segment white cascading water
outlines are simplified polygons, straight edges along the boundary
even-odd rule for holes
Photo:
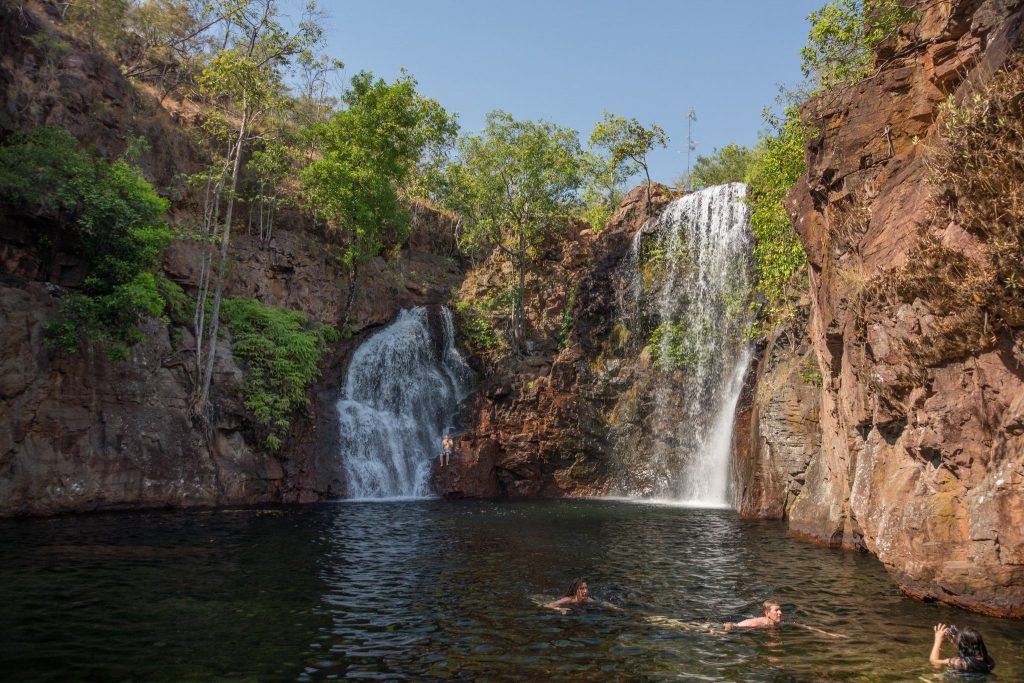
[[[432,325],[431,314],[424,306],[401,311],[391,325],[367,339],[354,353],[348,371],[343,395],[337,404],[340,421],[343,464],[350,498],[424,497],[430,495],[429,475],[444,433],[452,430],[459,403],[468,395],[473,375],[454,345],[454,327],[450,310],[441,308],[439,324]]]
[[[639,231],[635,239],[629,297],[635,310],[643,305],[661,333],[653,335],[652,358],[654,365],[652,424],[659,426],[644,457],[643,489],[630,494],[671,499],[695,505],[722,506],[729,505],[729,469],[734,415],[751,355],[745,334],[753,319],[749,308],[753,238],[749,226],[744,184],[736,183],[702,189],[670,203],[654,225]],[[644,272],[656,258],[657,270]]]

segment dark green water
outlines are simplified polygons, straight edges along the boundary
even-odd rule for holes
[[[872,557],[823,549],[787,536],[782,524],[739,521],[733,512],[597,501],[508,503],[423,501],[210,511],[110,514],[0,522],[0,678],[19,681],[295,681],[339,679],[488,680],[913,681],[936,676],[926,662],[934,623],[940,620],[980,628],[997,663],[998,681],[1024,681],[1024,622],[997,620],[905,599]],[[833,637],[789,624],[779,631],[716,635],[689,624],[737,619],[758,613],[757,603],[768,596],[782,600],[786,619],[846,637]],[[564,616],[538,607],[539,601],[556,597],[575,574],[585,574],[595,595],[626,607],[625,612],[591,609]]]

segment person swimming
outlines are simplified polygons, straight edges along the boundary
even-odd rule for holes
[[[764,616],[751,618],[742,621],[737,623],[727,622],[723,625],[726,632],[736,629],[773,628],[781,625],[783,616],[782,610],[780,604],[772,600],[766,600],[763,604]]]
[[[620,610],[621,608],[609,602],[594,598],[590,594],[587,581],[581,577],[574,577],[571,582],[569,587],[564,596],[544,606],[564,614],[568,613],[570,607],[588,605],[592,605]]]
[[[934,640],[929,659],[933,666],[946,666],[953,670],[968,673],[990,673],[995,667],[995,661],[989,656],[983,640],[979,632],[970,627],[957,628],[940,623],[934,627]],[[944,659],[940,658],[941,643],[947,638],[954,641],[958,652],[958,656]]]

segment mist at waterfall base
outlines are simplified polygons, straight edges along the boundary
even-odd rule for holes
[[[459,402],[468,395],[473,375],[455,347],[454,327],[450,311],[446,307],[434,312],[422,306],[400,311],[394,322],[365,341],[354,353],[348,368],[343,394],[338,403],[341,455],[350,498],[416,498],[430,495],[430,473],[444,434],[453,430]]]
[[[621,450],[626,453],[621,473],[612,488],[615,493],[631,497],[655,498],[699,507],[726,507],[730,504],[729,460],[733,447],[732,436],[735,411],[752,355],[746,337],[752,319],[751,298],[753,238],[749,228],[744,184],[735,183],[703,189],[671,202],[658,218],[636,233],[630,258],[624,263],[626,285],[619,301],[620,316],[633,336],[651,342],[652,369],[645,393],[654,408],[645,427],[646,433],[632,443],[621,443]]]
[[[789,536],[784,523],[741,520],[731,511],[590,500],[558,500],[509,502],[430,500],[101,514],[0,521],[0,679],[16,681],[253,681],[388,680],[789,681],[914,681],[932,673],[928,660],[933,625],[939,621],[978,628],[997,664],[998,681],[1024,681],[1024,621],[990,618],[904,597],[876,559],[866,554],[833,551]],[[704,625],[760,614],[759,603],[768,597],[782,601],[785,625],[779,630],[721,635]],[[582,609],[563,616],[541,606],[561,595],[576,575],[586,576],[593,594],[625,609]]]

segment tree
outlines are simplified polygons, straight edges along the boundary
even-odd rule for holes
[[[583,180],[584,154],[576,132],[544,121],[517,121],[504,111],[493,111],[487,115],[486,126],[481,134],[462,137],[459,143],[459,159],[447,169],[447,204],[462,215],[466,223],[462,238],[464,247],[484,246],[496,249],[513,261],[517,279],[512,324],[512,347],[517,352],[521,350],[525,337],[524,297],[526,272],[530,252],[579,205],[578,192]]]
[[[734,182],[744,182],[749,169],[755,158],[754,150],[734,144],[729,144],[720,149],[716,149],[710,156],[699,155],[693,168],[688,177],[684,176],[676,181],[677,185],[691,188],[700,188]]]
[[[350,88],[342,98],[346,108],[334,114],[327,122],[311,129],[320,155],[302,173],[304,192],[313,211],[327,222],[340,244],[342,261],[350,272],[349,287],[341,318],[346,327],[355,291],[359,265],[381,252],[381,234],[390,229],[400,242],[408,235],[408,215],[399,199],[399,190],[413,175],[426,150],[452,145],[458,129],[456,118],[448,113],[434,100],[421,96],[416,90],[417,81],[407,74],[389,84],[366,71],[353,77]]]
[[[873,52],[880,44],[897,36],[900,26],[914,20],[918,13],[900,0],[833,0],[808,16],[811,25],[806,46],[801,50],[803,75],[815,80],[819,88],[827,90],[841,83],[854,82],[871,71],[873,64]]]
[[[647,210],[651,213],[651,181],[646,156],[656,145],[666,147],[668,143],[668,138],[663,129],[655,123],[646,129],[635,119],[629,119],[606,112],[602,121],[595,125],[589,140],[590,145],[607,150],[615,167],[623,169],[625,176],[629,177],[642,170],[646,178],[647,192]]]
[[[246,144],[252,140],[255,128],[264,117],[287,102],[283,78],[290,59],[318,42],[322,36],[320,30],[313,22],[302,22],[294,33],[287,32],[277,20],[277,3],[273,0],[223,0],[228,17],[222,48],[209,61],[198,78],[200,89],[220,111],[220,117],[212,117],[221,130],[230,134],[227,153],[210,176],[210,191],[203,244],[207,246],[200,254],[200,283],[194,322],[196,363],[196,381],[191,401],[192,413],[197,416],[205,415],[214,365],[220,312],[235,202]],[[218,247],[217,272],[208,326],[206,322],[207,297],[211,280],[214,251]],[[219,220],[223,204],[223,221]],[[208,349],[203,353],[204,340]]]

